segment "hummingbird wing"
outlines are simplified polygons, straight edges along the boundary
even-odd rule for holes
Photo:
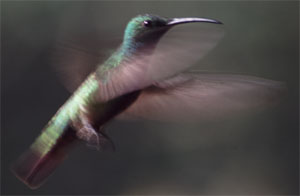
[[[49,60],[50,64],[53,68],[62,83],[69,92],[73,93],[87,77],[91,72],[95,71],[96,67],[107,58],[109,57],[113,47],[115,47],[116,43],[120,43],[120,39],[109,40],[109,43],[102,40],[97,40],[97,46],[106,48],[106,52],[100,51],[95,45],[91,45],[86,39],[82,43],[77,40],[80,38],[74,38],[74,40],[69,41],[62,38],[61,41],[57,41],[53,48],[51,50]]]
[[[99,15],[91,13],[90,6],[67,6],[62,14],[58,18],[57,29],[55,37],[56,39],[52,48],[50,48],[49,56],[50,66],[52,66],[54,71],[57,72],[58,77],[69,92],[73,93],[87,77],[91,72],[95,70],[97,66],[109,57],[112,52],[122,41],[122,36],[118,35],[119,29],[114,25],[107,25],[103,26],[101,21],[99,24]],[[110,21],[106,20],[108,24],[110,24]]]
[[[147,74],[143,77],[147,77],[154,81],[160,81],[167,78],[175,75],[193,66],[202,58],[206,55],[214,48],[224,35],[223,25],[219,25],[206,23],[192,23],[188,24],[184,24],[173,27],[162,38],[157,45],[156,49],[151,57],[149,64],[144,69]]]
[[[107,66],[102,66],[99,77],[103,79],[103,83],[108,90],[101,93],[107,99],[113,98],[133,91],[143,89],[151,85],[156,82],[159,82],[175,75],[189,68],[195,64],[211,50],[215,47],[218,42],[222,37],[224,33],[223,29],[217,25],[211,24],[184,24],[174,27],[168,32],[162,38],[158,43],[153,50],[153,45],[149,44],[145,46],[139,51],[133,52],[133,55],[125,55],[125,59],[122,59],[122,63],[110,66],[111,68],[107,69]]]
[[[125,61],[116,67],[118,69],[112,69],[109,74],[115,90],[115,96],[119,96],[129,92],[141,89],[150,85],[154,82],[161,80],[174,75],[192,66],[212,49],[213,49],[225,33],[220,25],[208,24],[195,24],[185,24],[176,26],[170,29],[162,38],[156,46],[153,53],[151,45],[138,55],[127,56]],[[51,58],[53,64],[64,84],[70,92],[73,92],[87,76],[90,73],[95,70],[95,67],[101,63],[105,57],[109,57],[105,53],[95,52],[95,44],[83,43],[79,40],[71,42],[65,42],[57,44]],[[110,40],[98,40],[102,48],[111,48],[121,41],[114,38],[114,41]],[[107,65],[103,64],[104,68]],[[114,42],[111,44],[108,42]],[[78,42],[78,44],[73,44]]]
[[[251,76],[227,74],[201,73],[182,73],[177,76],[156,84],[142,91],[140,96],[135,103],[130,106],[129,108],[119,115],[120,119],[130,120],[135,119],[146,119],[164,121],[181,121],[211,120],[238,115],[262,109],[277,102],[280,94],[285,90],[285,86],[279,82]]]

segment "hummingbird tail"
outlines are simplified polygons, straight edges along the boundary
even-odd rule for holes
[[[70,148],[74,142],[75,138],[72,131],[66,131],[64,135],[57,140],[57,141],[48,152],[44,154],[40,153],[38,148],[42,148],[38,145],[33,145],[40,141],[41,135],[38,139],[31,147],[31,148],[24,153],[11,168],[14,174],[22,181],[32,189],[38,188],[46,179],[59,165],[66,157]]]

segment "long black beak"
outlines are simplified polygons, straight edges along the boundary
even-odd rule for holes
[[[172,26],[174,25],[186,23],[199,22],[211,23],[218,24],[224,24],[221,22],[216,20],[204,18],[174,18],[170,19],[167,23],[167,26]]]

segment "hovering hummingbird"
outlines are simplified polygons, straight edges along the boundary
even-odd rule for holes
[[[104,130],[104,126],[107,122],[115,117],[131,119],[139,117],[157,120],[167,120],[168,118],[179,119],[186,117],[192,118],[197,116],[206,117],[216,117],[267,104],[279,93],[282,88],[281,83],[274,81],[248,76],[206,73],[202,72],[183,72],[215,46],[223,35],[217,31],[210,31],[189,36],[189,43],[179,35],[173,39],[165,40],[164,45],[159,42],[169,30],[178,25],[188,23],[212,23],[211,25],[223,24],[217,20],[202,18],[166,18],[147,14],[139,15],[131,20],[126,27],[122,44],[106,61],[98,65],[94,72],[90,74],[61,108],[57,112],[45,127],[40,135],[25,153],[21,156],[12,169],[16,176],[31,188],[38,188],[54,170],[65,158],[69,150],[76,141],[82,140],[93,146],[101,148],[110,141]],[[197,40],[200,36],[202,41]],[[189,115],[185,115],[188,111]]]

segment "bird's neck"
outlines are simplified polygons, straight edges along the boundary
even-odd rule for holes
[[[133,57],[140,54],[144,51],[146,47],[148,48],[149,46],[142,42],[138,42],[131,39],[127,39],[126,41],[125,39],[120,47],[120,50],[118,52],[126,58],[127,57]]]

